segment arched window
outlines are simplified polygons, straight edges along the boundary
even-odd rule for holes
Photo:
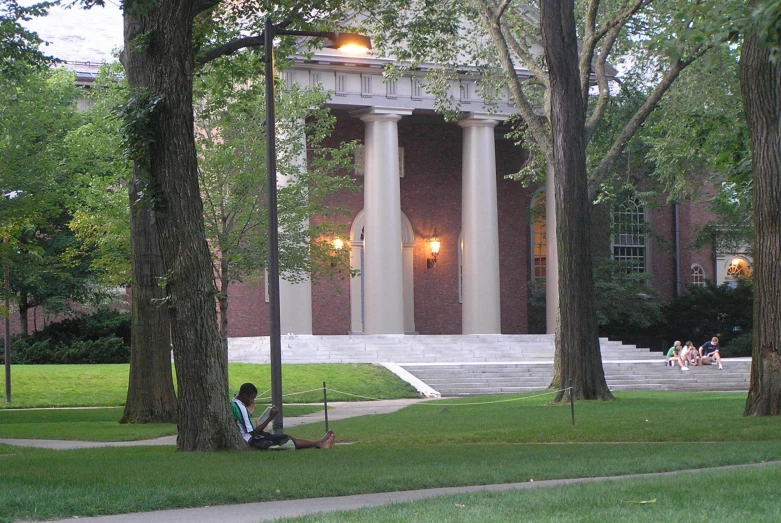
[[[698,264],[693,264],[691,267],[691,284],[695,286],[704,287],[705,285],[705,275],[704,270],[702,266]]]
[[[530,211],[531,237],[531,251],[532,283],[545,283],[546,277],[547,253],[546,226],[545,201],[545,193],[541,192],[532,200]]]
[[[750,277],[751,273],[751,268],[747,260],[739,257],[735,257],[730,261],[726,271],[727,277],[729,279],[736,280]]]
[[[613,226],[612,245],[613,259],[627,263],[628,271],[637,272],[647,272],[647,256],[646,215],[644,211],[644,207],[637,198],[633,197],[623,204],[615,205],[613,209]]]

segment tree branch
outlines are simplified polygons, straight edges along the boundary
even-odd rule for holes
[[[522,89],[508,46],[500,25],[493,22],[492,17],[493,12],[484,0],[474,0],[474,4],[480,11],[483,20],[497,49],[499,60],[506,76],[511,79],[509,83],[510,92],[521,116],[541,150],[548,160],[552,162],[552,148],[551,139],[540,119]]]
[[[196,63],[202,65],[214,60],[222,56],[229,55],[241,49],[249,47],[264,46],[264,34],[260,35],[241,38],[230,41],[201,53],[196,59]]]
[[[512,34],[512,32],[506,22],[501,22],[502,34],[509,35],[509,38],[505,37],[508,41],[512,49],[524,64],[535,77],[542,82],[546,89],[549,87],[549,79],[547,73],[540,67],[534,59],[525,38],[523,47],[520,42]]]
[[[627,123],[608,152],[591,175],[588,184],[589,199],[593,200],[600,184],[606,177],[625,148],[627,143],[643,124],[659,102],[664,94],[669,90],[673,83],[684,69],[703,55],[712,48],[714,44],[710,43],[703,46],[695,48],[691,55],[684,60],[680,59],[675,62],[642,106]]]
[[[610,93],[606,73],[606,62],[612,48],[623,26],[615,26],[608,34],[604,42],[596,61],[595,74],[597,81],[599,93],[596,105],[592,113],[585,126],[586,132],[586,143],[589,142],[596,128],[603,117],[610,98]]]
[[[497,6],[493,12],[493,19],[494,23],[498,23],[506,10],[509,6],[511,0],[502,0],[502,2]]]
[[[616,28],[620,29],[626,23],[627,19],[633,15],[643,7],[651,3],[654,0],[636,0],[631,6],[603,24],[599,29],[596,29],[596,19],[598,12],[599,4],[599,0],[592,0],[589,4],[586,21],[586,33],[582,44],[579,67],[580,69],[581,92],[583,97],[584,107],[587,107],[588,95],[588,91],[590,84],[592,62],[594,51],[598,43],[607,33]]]

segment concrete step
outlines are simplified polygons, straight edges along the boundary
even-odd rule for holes
[[[499,393],[519,388],[527,388],[531,390],[545,390],[553,377],[553,364],[496,364],[418,365],[410,364],[403,367],[409,372],[444,396]],[[724,361],[724,370],[720,371],[714,366],[697,367],[687,372],[665,366],[659,362],[627,362],[603,364],[608,385],[611,390],[748,390],[750,375],[750,361],[746,359]]]

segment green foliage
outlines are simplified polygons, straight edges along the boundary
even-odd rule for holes
[[[598,325],[603,326],[612,325],[621,325],[627,328],[642,328],[647,327],[660,319],[659,303],[655,300],[658,294],[650,284],[651,276],[645,272],[636,272],[624,262],[620,262],[607,257],[597,257],[594,264],[594,280]]]
[[[601,335],[621,338],[623,333],[649,327],[660,320],[660,305],[655,298],[659,295],[650,284],[652,276],[644,272],[636,272],[625,262],[616,261],[608,257],[595,257],[594,262],[594,288],[597,319]],[[541,313],[545,308],[545,285],[534,285],[529,295],[529,303],[537,330],[544,332],[545,315]]]
[[[122,339],[115,336],[108,336],[93,340],[76,340],[69,343],[61,342],[57,343],[48,338],[38,341],[22,338],[16,338],[12,343],[11,358],[12,364],[103,364],[128,363],[130,358],[130,347],[124,344]]]
[[[69,228],[73,230],[82,252],[89,252],[90,268],[102,285],[111,286],[126,285],[130,283],[130,247],[129,204],[127,184],[131,174],[131,164],[123,153],[120,128],[123,122],[114,117],[116,108],[128,98],[127,84],[121,77],[121,66],[117,63],[102,66],[92,88],[87,94],[90,108],[84,115],[84,122],[66,136],[67,158],[66,167],[71,174],[75,199]]]
[[[70,364],[93,363],[128,363],[130,354],[130,313],[111,309],[105,309],[91,315],[83,315],[49,324],[43,329],[26,338],[19,336],[12,340],[12,352],[11,361],[15,364]]]
[[[160,110],[162,99],[161,95],[156,95],[148,91],[137,91],[130,94],[126,101],[116,108],[116,116],[122,123],[120,129],[125,153],[130,160],[141,160],[147,152],[150,145],[154,140],[155,136],[152,129],[151,120],[156,117]]]
[[[258,269],[265,267],[267,259],[267,215],[264,199],[266,188],[266,125],[260,109],[265,105],[265,84],[254,80],[262,75],[261,64],[252,52],[242,52],[207,63],[196,80],[196,144],[200,153],[199,170],[207,234],[212,246],[222,295],[227,294],[227,282],[257,277]],[[336,268],[332,268],[333,252],[330,239],[344,233],[328,219],[344,212],[340,207],[326,204],[328,198],[339,191],[355,189],[353,181],[342,173],[352,165],[354,144],[342,144],[334,149],[320,145],[331,133],[336,120],[324,106],[328,94],[316,87],[308,88],[278,82],[276,86],[277,171],[286,181],[278,190],[280,266],[288,281],[350,273],[345,250]]]
[[[49,7],[58,2],[41,2],[31,5],[22,5],[16,0],[4,0],[0,7],[0,76],[15,75],[19,70],[29,66],[44,68],[51,64],[53,59],[43,54],[38,47],[42,42],[37,34],[26,29],[20,22],[28,21],[35,17],[45,16],[48,12]]]
[[[739,355],[750,355],[750,334],[753,328],[753,286],[750,280],[742,280],[734,289],[726,285],[716,286],[708,283],[705,287],[690,286],[684,295],[662,306],[663,319],[656,329],[657,333],[664,336],[670,343],[674,340],[692,340],[697,347],[714,336],[719,337],[724,354]],[[734,348],[730,347],[734,339],[738,347]],[[748,354],[744,351],[748,344]]]

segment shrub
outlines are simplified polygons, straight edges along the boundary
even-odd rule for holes
[[[40,331],[26,338],[19,336],[12,337],[11,362],[18,364],[124,363],[130,362],[130,313],[125,311],[103,310],[95,314],[76,317],[50,324]],[[0,362],[4,358],[0,353]]]
[[[717,286],[710,284],[703,287],[690,287],[685,294],[662,306],[663,321],[657,327],[657,332],[664,334],[669,344],[676,340],[692,340],[697,347],[714,336],[719,337],[721,346],[731,345],[736,338],[751,334],[753,327],[753,287],[750,280],[742,280],[735,289],[725,285]]]
[[[746,334],[742,334],[731,340],[728,345],[723,345],[720,350],[721,355],[724,357],[748,357],[752,356],[753,344],[753,333],[748,333]]]

